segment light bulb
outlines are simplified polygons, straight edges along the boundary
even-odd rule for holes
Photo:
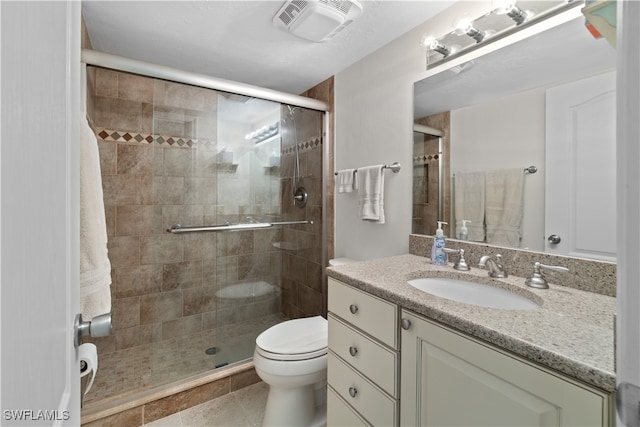
[[[493,4],[494,8],[494,13],[499,14],[505,14],[511,18],[516,24],[516,25],[520,25],[532,16],[533,16],[533,12],[529,11],[525,11],[516,5],[516,1],[512,0],[494,0]]]

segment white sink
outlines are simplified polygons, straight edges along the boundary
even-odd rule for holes
[[[418,289],[436,296],[464,303],[483,307],[510,310],[529,310],[538,308],[540,306],[535,302],[522,295],[503,289],[479,283],[456,279],[446,278],[419,278],[417,279],[409,280],[408,284]]]

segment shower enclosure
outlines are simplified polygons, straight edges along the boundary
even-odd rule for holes
[[[87,114],[98,139],[112,270],[113,333],[108,337],[91,340],[97,345],[100,363],[94,386],[84,400],[85,406],[160,386],[252,358],[256,335],[284,319],[322,314],[323,251],[322,240],[323,212],[323,111],[92,66],[87,69]],[[294,196],[297,188],[305,189],[304,205]]]

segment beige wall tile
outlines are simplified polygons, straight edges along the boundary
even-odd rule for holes
[[[145,145],[139,144],[135,145],[121,144],[117,144],[117,174],[147,175],[151,175],[153,163],[153,146],[146,144]]]
[[[118,80],[117,97],[121,99],[143,102],[153,104],[153,90],[154,84],[152,78],[144,77],[126,73],[117,73]]]
[[[95,68],[96,83],[96,95],[102,97],[106,97],[117,98],[118,94],[118,72],[102,68]]]
[[[140,323],[143,325],[147,324],[163,322],[176,319],[182,316],[182,291],[173,291],[141,296],[140,302],[141,306],[140,313]]]
[[[158,264],[178,262],[183,261],[184,246],[182,236],[167,233],[166,235],[158,235],[144,236],[140,237],[140,264]]]
[[[162,283],[163,277],[161,265],[139,265],[134,267],[122,268],[116,269],[116,294],[117,298],[125,298],[133,296],[145,295],[160,292],[162,289]]]
[[[140,263],[140,242],[138,237],[134,236],[113,236],[108,239],[107,248],[108,246],[108,254],[112,268],[116,268],[137,265]]]
[[[163,291],[188,288],[193,287],[199,287],[203,285],[203,264],[202,260],[166,264],[163,265],[163,274],[162,287]]]

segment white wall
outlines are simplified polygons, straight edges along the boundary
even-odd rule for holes
[[[451,111],[451,140],[456,142],[451,144],[450,159],[451,173],[486,171],[517,167],[525,168],[531,165],[538,166],[538,173],[525,175],[523,234],[521,248],[544,251],[544,209],[545,197],[544,193],[545,175],[544,167],[545,155],[545,89],[537,89],[478,105],[463,108]]]
[[[335,170],[378,164],[389,164],[396,161],[401,163],[402,169],[397,175],[387,170],[385,174],[385,207],[386,225],[363,222],[357,217],[357,199],[355,194],[336,194],[335,221],[335,255],[361,259],[369,259],[400,254],[408,252],[408,236],[411,231],[412,163],[413,83],[422,78],[426,68],[425,51],[419,41],[426,35],[440,36],[450,31],[453,21],[466,13],[470,16],[477,16],[490,10],[491,1],[459,1],[436,16],[336,75],[335,80]]]

